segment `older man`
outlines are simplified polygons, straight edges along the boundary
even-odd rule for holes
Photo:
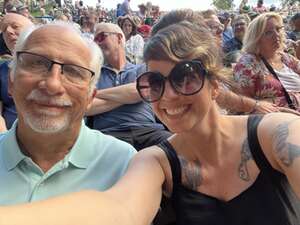
[[[15,120],[17,115],[14,102],[12,98],[8,92],[8,75],[9,71],[8,67],[9,61],[7,58],[0,66],[0,110],[1,114],[0,119],[0,131],[4,131],[10,128]],[[11,54],[13,53],[15,46],[17,40],[19,36],[21,31],[34,24],[28,18],[18,14],[14,13],[7,13],[1,22],[1,28],[4,40],[4,42],[8,48],[10,52],[9,58],[11,58]]]
[[[105,64],[101,71],[101,78],[97,85],[97,93],[91,108],[88,112],[92,119],[92,127],[110,135],[114,136],[131,144],[138,150],[149,146],[157,144],[171,136],[170,132],[166,131],[162,124],[156,122],[150,105],[142,102],[138,94],[135,81],[138,75],[145,71],[145,65],[140,66],[134,65],[126,61],[125,44],[125,37],[120,27],[115,24],[107,23],[96,24],[95,40],[98,45],[102,48],[105,60]]]
[[[21,35],[16,45],[9,81],[9,90],[15,102],[18,114],[18,119],[9,131],[0,136],[0,204],[10,204],[35,201],[58,195],[83,189],[90,189],[105,190],[116,182],[122,175],[126,169],[129,161],[135,152],[133,147],[110,136],[104,135],[85,126],[82,120],[86,110],[92,103],[94,86],[99,75],[102,58],[101,52],[96,44],[83,38],[71,25],[59,23],[60,24],[50,24],[34,28]],[[59,40],[57,34],[61,35]]]

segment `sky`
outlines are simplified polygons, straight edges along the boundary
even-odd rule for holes
[[[161,9],[162,10],[166,10],[166,11],[174,9],[185,8],[191,8],[195,10],[203,10],[211,8],[212,6],[211,7],[212,0],[131,0],[130,3],[132,9],[134,10],[138,10],[138,5],[142,3],[147,3],[145,2],[151,1],[153,5],[159,5]],[[111,9],[112,8],[116,8],[116,5],[123,2],[123,0],[101,0],[101,5],[105,8]],[[269,5],[274,4],[279,5],[280,1],[281,0],[264,0],[265,4],[265,5]],[[98,0],[83,0],[85,5],[95,6],[97,1]],[[255,5],[256,5],[257,0],[248,0],[250,6]],[[234,0],[234,4],[238,6],[240,4],[241,0]]]

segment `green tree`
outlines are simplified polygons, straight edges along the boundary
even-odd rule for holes
[[[222,10],[229,10],[233,8],[233,0],[213,0],[213,4],[217,9]]]
[[[300,2],[300,0],[281,0],[282,4],[285,5],[292,5],[298,2],[299,4]]]

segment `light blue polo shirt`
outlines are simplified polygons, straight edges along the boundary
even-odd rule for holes
[[[71,150],[64,159],[55,164],[50,170],[45,173],[28,157],[21,152],[16,139],[16,132],[17,120],[10,130],[4,133],[0,134],[0,205],[5,205],[35,201],[44,199],[66,193],[78,191],[84,189],[94,189],[102,191],[112,186],[123,175],[126,170],[130,160],[136,152],[134,148],[130,145],[111,136],[105,135],[98,131],[89,129],[83,122],[78,138]]]

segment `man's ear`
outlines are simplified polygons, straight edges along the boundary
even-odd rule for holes
[[[118,39],[118,42],[121,43],[123,38],[123,35],[119,33],[117,35]]]
[[[97,91],[95,88],[92,92],[92,93],[88,98],[88,103],[86,111],[87,109],[87,111],[91,108],[93,101],[94,97],[95,98]]]

